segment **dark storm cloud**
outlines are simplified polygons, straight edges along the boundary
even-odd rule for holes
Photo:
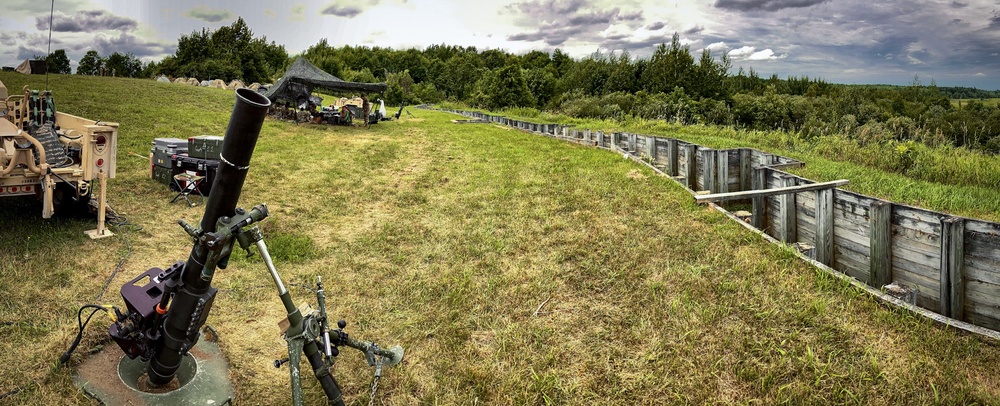
[[[23,46],[18,46],[17,59],[21,60],[26,59],[31,59],[35,57],[43,57],[47,54],[44,48],[27,47]]]
[[[122,32],[117,37],[100,34],[93,38],[92,48],[102,55],[110,55],[111,53],[118,52],[123,54],[130,53],[138,57],[151,56],[157,56],[174,53],[176,49],[176,43],[162,43],[147,41],[132,35]]]
[[[332,4],[321,11],[321,14],[338,16],[339,17],[352,18],[362,13],[362,9],[358,7],[353,5],[349,5],[345,6],[336,4]]]
[[[1000,17],[992,12],[995,4],[980,0],[957,1],[945,0],[919,2],[873,2],[869,0],[849,0],[813,2],[810,7],[787,7],[792,4],[807,5],[805,1],[779,3],[785,7],[766,13],[749,13],[744,11],[777,8],[779,2],[759,1],[742,1],[718,0],[716,21],[725,21],[724,25],[714,27],[700,36],[701,44],[725,43],[732,50],[753,48],[755,53],[769,49],[785,59],[750,60],[751,53],[744,53],[733,59],[733,67],[754,68],[763,74],[805,75],[843,82],[880,82],[908,83],[916,73],[927,81],[934,77],[941,86],[957,82],[968,84],[967,77],[994,77],[994,83],[987,86],[995,88],[999,78],[991,72],[1000,72],[1000,58],[987,56],[1000,51]],[[732,7],[719,9],[719,5]]]
[[[17,32],[0,32],[0,45],[8,46],[12,46],[17,45],[18,40],[22,40],[28,35],[22,31]]]
[[[704,26],[698,25],[695,26],[688,29],[683,32],[686,35],[694,35],[700,33],[705,30]]]
[[[662,22],[656,22],[649,24],[646,28],[651,31],[655,31],[663,28],[667,25],[666,24]]]
[[[52,30],[56,32],[93,32],[107,30],[132,31],[136,29],[138,24],[136,20],[130,18],[118,16],[103,10],[93,10],[89,11],[81,11],[71,16],[57,11],[52,17]],[[36,17],[36,29],[46,32],[49,28],[49,15]]]
[[[608,38],[603,42],[601,43],[601,47],[612,50],[627,50],[631,53],[634,53],[638,51],[651,50],[660,45],[661,44],[670,43],[672,32],[663,36],[656,36],[643,39],[627,38],[619,40]],[[653,52],[647,52],[650,54]]]
[[[211,9],[205,6],[199,6],[189,10],[186,14],[187,16],[204,21],[214,23],[230,19],[233,15],[227,10],[217,10]]]
[[[623,23],[635,30],[643,26],[645,18],[641,10],[625,11],[618,7],[608,8],[601,8],[586,0],[529,0],[511,4],[505,7],[502,12],[512,14],[517,18],[516,24],[531,30],[508,35],[506,40],[531,42],[542,41],[549,46],[560,46],[571,40],[599,44],[603,47],[605,42],[627,42],[627,35],[620,33],[612,33],[603,38],[599,34],[615,24]]]
[[[825,2],[827,0],[716,0],[714,5],[716,8],[740,11],[755,11],[759,10],[774,11],[791,8],[801,8],[808,7]]]

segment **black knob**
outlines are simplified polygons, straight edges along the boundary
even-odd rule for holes
[[[236,208],[235,212],[239,215],[243,215],[247,212],[242,208]]]
[[[274,365],[275,368],[280,368],[283,364],[288,362],[290,360],[287,358],[280,360],[275,360],[273,365]]]
[[[347,326],[347,322],[345,320],[341,319],[337,321],[337,324],[338,328],[342,329],[346,327]]]
[[[331,356],[334,357],[338,356],[339,354],[339,349],[335,346],[331,346],[330,351],[331,349]]]

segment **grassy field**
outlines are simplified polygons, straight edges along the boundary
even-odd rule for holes
[[[964,106],[973,101],[981,103],[986,106],[997,106],[1000,102],[1000,98],[990,98],[988,99],[952,99],[951,104],[956,107]]]
[[[314,301],[306,287],[322,275],[332,316],[346,319],[354,336],[407,348],[403,365],[385,370],[375,404],[877,404],[999,404],[1000,384],[995,373],[1000,354],[997,343],[948,330],[902,311],[886,307],[839,280],[799,262],[790,250],[772,245],[713,210],[695,204],[684,189],[615,154],[490,125],[451,125],[452,115],[412,109],[416,117],[363,129],[265,122],[242,197],[243,207],[266,202],[273,213],[262,226],[276,263],[297,302]],[[107,318],[95,319],[68,368],[55,363],[76,333],[76,310],[84,303],[120,304],[119,285],[150,267],[164,267],[187,256],[191,244],[174,220],[200,218],[201,208],[167,203],[174,193],[148,179],[146,155],[152,138],[223,133],[234,98],[232,92],[136,80],[56,76],[49,78],[60,110],[121,123],[118,177],[110,182],[110,203],[142,231],[123,227],[116,238],[92,241],[83,236],[93,219],[41,219],[37,202],[4,200],[0,225],[0,394],[19,389],[0,404],[92,404],[70,381],[75,365],[100,346],[117,351],[107,338]],[[275,323],[285,316],[260,260],[239,255],[214,280],[220,292],[208,322],[219,332],[239,404],[288,404],[287,370],[270,366],[286,350]],[[368,403],[372,373],[358,353],[343,351],[334,371],[350,403]],[[41,78],[0,73],[7,87],[40,86]],[[97,295],[130,244],[132,253],[101,299]],[[322,404],[322,391],[306,379],[307,403]]]
[[[573,124],[578,128],[608,131],[621,131],[676,138],[712,148],[735,148],[750,147],[793,158],[806,163],[805,167],[788,171],[819,182],[846,178],[852,181],[844,189],[892,201],[962,216],[1000,222],[1000,156],[949,146],[929,147],[920,143],[898,142],[877,143],[862,145],[853,140],[838,136],[819,137],[813,140],[804,140],[792,134],[779,131],[748,131],[714,126],[684,125],[651,120],[628,120],[620,122],[572,118],[544,113],[529,109],[515,109],[501,114],[530,121]],[[448,106],[459,109],[463,106]]]

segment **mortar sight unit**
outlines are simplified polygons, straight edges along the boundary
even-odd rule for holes
[[[127,309],[110,328],[110,335],[129,359],[138,359],[149,364],[143,375],[133,378],[140,390],[167,392],[183,386],[189,377],[178,378],[189,371],[183,364],[201,337],[201,331],[215,302],[217,290],[211,283],[217,269],[225,269],[234,246],[247,250],[256,247],[271,275],[288,316],[283,323],[283,332],[288,343],[289,364],[294,404],[301,404],[302,397],[297,360],[304,354],[328,399],[334,404],[343,405],[340,389],[330,372],[338,346],[347,346],[364,352],[369,364],[375,367],[377,380],[383,365],[394,365],[402,360],[403,348],[382,349],[377,344],[353,339],[343,330],[347,322],[337,321],[338,330],[330,330],[321,283],[317,297],[320,310],[303,313],[295,307],[272,262],[262,235],[256,224],[269,216],[267,208],[263,203],[248,210],[236,207],[250,164],[250,160],[270,103],[266,97],[247,89],[238,89],[236,93],[236,102],[222,145],[219,168],[206,203],[203,217],[197,225],[178,221],[193,243],[188,260],[179,261],[164,269],[152,268],[122,286],[121,293]],[[206,401],[193,392],[194,398],[179,399],[180,402]]]

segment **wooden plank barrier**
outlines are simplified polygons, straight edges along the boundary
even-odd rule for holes
[[[678,176],[678,163],[678,141],[672,138],[667,140],[667,174],[672,177]]]
[[[892,203],[883,201],[872,202],[869,213],[870,247],[869,263],[870,267],[868,285],[873,287],[880,288],[892,282],[892,256],[890,250],[891,233],[890,222],[892,210]]]
[[[693,144],[684,144],[685,160],[685,170],[684,174],[687,187],[692,191],[697,190],[697,145]]]
[[[791,244],[797,242],[797,225],[796,216],[795,193],[786,193],[781,195],[779,200],[780,204],[780,223],[781,235],[779,239],[786,244]],[[793,176],[783,175],[781,177],[784,188],[793,187],[797,185],[797,178]]]
[[[941,250],[940,279],[940,314],[960,320],[964,320],[964,236],[965,232],[964,219],[955,217],[951,217],[942,220]]]
[[[700,152],[702,159],[702,183],[701,181],[702,190],[707,190],[713,193],[720,193],[717,189],[717,182],[716,178],[717,170],[716,159],[718,155],[715,150],[709,149],[701,149]]]

